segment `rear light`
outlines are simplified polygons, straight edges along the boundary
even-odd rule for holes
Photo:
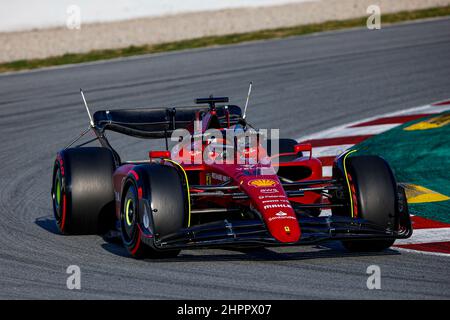
[[[312,145],[309,143],[301,143],[303,144],[298,144],[294,146],[294,149],[295,153],[303,152],[305,151],[310,153],[310,159],[312,156]]]
[[[150,151],[149,154],[150,159],[161,158],[169,158],[170,160],[170,151]]]

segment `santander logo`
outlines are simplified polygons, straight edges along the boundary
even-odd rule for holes
[[[267,220],[270,222],[274,221],[275,220],[296,220],[296,217],[292,216],[289,216],[286,212],[280,211],[278,213],[274,214],[275,215],[271,217]]]

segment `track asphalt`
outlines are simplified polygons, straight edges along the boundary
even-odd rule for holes
[[[450,298],[449,259],[444,257],[405,252],[392,249],[379,254],[357,255],[346,253],[337,242],[321,246],[264,250],[249,254],[223,250],[185,251],[177,259],[169,261],[137,261],[129,258],[121,246],[106,242],[99,236],[70,237],[58,235],[53,222],[50,196],[51,170],[55,153],[89,124],[78,91],[82,86],[92,109],[128,107],[165,106],[191,104],[194,98],[211,94],[228,95],[233,103],[244,104],[248,81],[254,81],[254,88],[248,118],[255,126],[263,128],[281,128],[282,136],[298,137],[363,118],[426,104],[449,97],[450,51],[450,18],[430,21],[386,27],[378,31],[360,29],[238,45],[157,55],[0,76],[0,245],[0,298],[95,298],[118,299],[122,298],[241,299],[352,298],[401,298],[405,299]],[[130,143],[130,139],[115,137],[118,149],[133,158],[145,153],[151,146]],[[76,264],[82,269],[81,290],[67,290],[66,285],[66,267]],[[366,268],[371,265],[381,266],[382,290],[368,290]]]

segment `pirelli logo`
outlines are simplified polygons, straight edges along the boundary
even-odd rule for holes
[[[267,204],[269,205],[265,205],[264,204],[263,209],[269,209],[286,208],[290,208],[288,209],[292,208],[290,204]]]

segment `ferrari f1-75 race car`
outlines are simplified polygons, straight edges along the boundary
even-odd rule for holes
[[[411,237],[412,230],[404,189],[397,183],[389,164],[379,156],[357,156],[348,151],[335,159],[331,178],[322,178],[322,163],[311,155],[311,144],[300,144],[292,139],[269,138],[267,130],[256,130],[247,121],[240,107],[228,104],[228,98],[213,97],[196,99],[197,106],[141,109],[101,110],[91,115],[83,94],[83,99],[90,118],[90,127],[72,143],[58,153],[54,164],[51,194],[57,227],[64,234],[98,234],[115,229],[129,253],[136,258],[146,257],[163,258],[176,256],[182,249],[211,248],[237,248],[309,245],[324,241],[340,240],[347,249],[353,251],[378,251],[390,247],[396,239]],[[123,161],[106,137],[108,130],[138,138],[165,140],[165,148],[149,151],[147,159],[136,161]],[[72,147],[87,131],[92,131],[96,138]],[[100,143],[101,147],[86,147],[96,140]],[[176,143],[169,151],[169,140]]]

